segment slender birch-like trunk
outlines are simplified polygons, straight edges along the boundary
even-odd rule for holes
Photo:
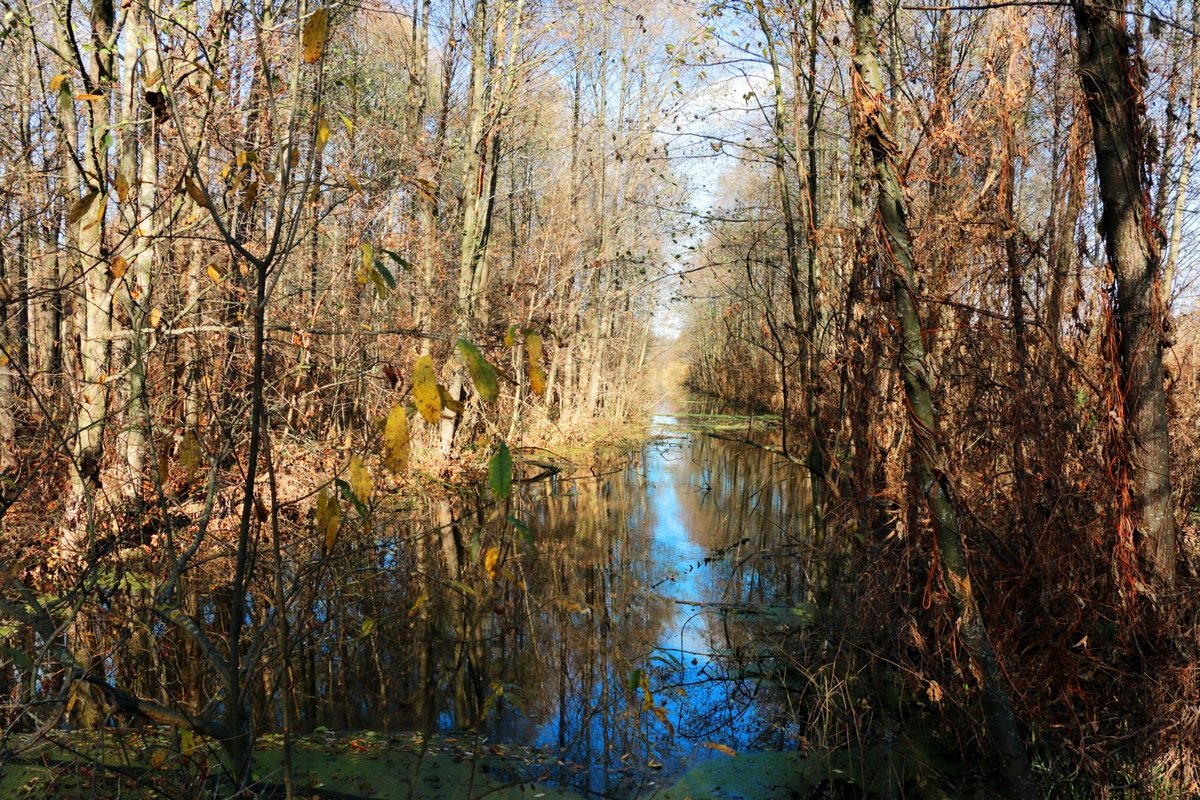
[[[984,709],[991,737],[1001,757],[1010,797],[1031,800],[1037,796],[1020,728],[973,589],[960,526],[960,513],[949,483],[949,467],[932,392],[932,377],[927,364],[915,277],[916,265],[908,223],[908,208],[897,164],[897,152],[885,111],[889,104],[884,92],[876,35],[877,26],[872,0],[855,0],[853,8],[855,86],[853,100],[858,106],[859,135],[864,138],[873,158],[878,195],[877,218],[881,241],[889,252],[883,257],[890,280],[898,332],[899,365],[908,401],[910,431],[918,482],[932,520],[942,576],[957,618],[957,629],[969,654],[980,670]]]

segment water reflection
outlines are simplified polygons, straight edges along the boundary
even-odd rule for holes
[[[794,745],[797,715],[775,682],[761,680],[779,631],[778,616],[744,613],[746,605],[787,608],[804,600],[803,560],[795,556],[803,536],[805,483],[797,466],[745,443],[690,432],[677,416],[655,417],[656,439],[609,472],[527,484],[507,508],[493,506],[458,515],[447,505],[437,509],[433,534],[376,533],[342,569],[347,577],[316,612],[333,632],[312,645],[304,656],[301,705],[306,723],[334,727],[471,729],[495,743],[516,742],[546,748],[551,780],[611,795],[632,796],[718,750],[778,749]]]

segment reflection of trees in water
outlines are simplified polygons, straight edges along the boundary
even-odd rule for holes
[[[799,467],[772,454],[749,446],[698,436],[692,445],[690,459],[677,461],[672,469],[686,473],[679,483],[686,488],[680,492],[680,504],[687,530],[693,533],[696,542],[715,556],[707,566],[707,589],[705,601],[726,604],[794,603],[804,599],[807,588],[804,556],[810,546],[804,526],[807,520],[807,484]]]
[[[544,654],[542,687],[553,687],[527,715],[546,724],[541,739],[560,748],[566,762],[588,766],[592,786],[608,784],[604,776],[620,768],[626,755],[633,764],[644,764],[649,757],[637,699],[627,687],[628,677],[653,646],[668,607],[645,590],[651,580],[648,532],[653,524],[644,489],[633,469],[598,480],[579,480],[558,488],[565,497],[548,498],[534,508],[533,527],[544,539],[531,566],[530,601],[537,609],[530,631],[534,650]]]
[[[800,467],[769,452],[750,445],[704,436],[693,436],[689,457],[674,463],[672,469],[679,472],[680,502],[687,528],[712,555],[706,567],[704,601],[711,652],[717,655],[709,672],[732,684],[726,691],[732,705],[753,703],[753,715],[743,723],[738,747],[756,748],[785,747],[792,739],[797,713],[793,699],[776,680],[767,680],[786,632],[786,614],[782,625],[779,614],[746,614],[746,607],[766,606],[774,609],[794,606],[805,599],[808,588],[805,555],[811,545],[804,527],[808,519],[807,482]]]
[[[463,501],[412,509],[376,507],[369,530],[348,508],[336,546],[328,557],[301,513],[289,519],[299,533],[286,548],[285,584],[300,587],[287,601],[292,615],[288,658],[280,658],[274,637],[254,639],[246,647],[263,648],[259,676],[247,688],[266,717],[257,721],[260,731],[282,723],[273,698],[289,684],[299,729],[475,729],[491,739],[547,745],[567,762],[553,778],[619,793],[653,760],[672,768],[701,742],[715,741],[739,748],[783,745],[771,727],[796,718],[788,696],[756,679],[782,634],[774,621],[726,611],[746,604],[784,605],[806,599],[804,486],[798,468],[759,448],[692,435],[651,444],[642,456],[606,475],[524,485],[509,507]],[[222,687],[193,640],[164,623],[105,632],[98,626],[147,616],[153,594],[131,582],[127,589],[100,597],[90,649],[109,656],[103,667],[140,694],[197,711],[225,703]],[[183,612],[201,623],[220,649],[230,635],[230,599],[214,564],[211,576],[201,567],[182,576],[178,597]],[[272,631],[275,611],[269,573],[252,588],[247,630]],[[661,547],[663,530],[681,530],[685,555]],[[289,663],[293,679],[284,682],[278,664]],[[673,738],[653,709],[659,709],[675,729]],[[645,709],[646,687],[652,691],[652,709]],[[53,692],[50,675],[38,691]]]
[[[455,513],[447,504],[432,510],[428,516],[387,525],[381,517],[371,538],[353,543],[335,565],[328,589],[313,607],[314,633],[300,648],[297,705],[304,725],[346,728],[469,728],[496,738],[555,746],[569,763],[594,765],[593,777],[620,767],[624,755],[643,765],[648,757],[638,698],[627,688],[628,676],[652,648],[669,606],[645,590],[652,580],[649,547],[650,513],[637,471],[629,468],[602,479],[588,478],[538,486],[510,512],[533,532],[527,542],[497,507]],[[569,765],[560,778],[576,780]]]
[[[672,749],[689,750],[702,740],[727,741],[739,748],[783,745],[780,731],[796,716],[786,694],[750,677],[762,671],[762,652],[780,637],[776,623],[724,610],[746,604],[787,605],[805,597],[804,562],[796,556],[804,540],[804,483],[796,467],[760,450],[704,436],[673,444],[665,462],[637,463],[599,478],[585,477],[533,485],[507,510],[495,506],[465,511],[444,504],[419,517],[394,521],[378,516],[373,536],[360,538],[339,560],[313,609],[313,624],[297,659],[297,706],[307,727],[470,728],[491,738],[548,746],[566,763],[553,778],[611,791],[650,761],[670,762]],[[694,564],[656,563],[654,491],[674,491],[678,520],[702,556]],[[645,691],[629,688],[634,670],[646,670],[654,700],[679,730],[673,741],[664,725],[644,708]],[[703,633],[702,653],[671,653],[671,639],[683,624]],[[679,571],[690,570],[686,597],[668,597],[653,588]],[[525,536],[505,519],[511,514],[531,532]]]

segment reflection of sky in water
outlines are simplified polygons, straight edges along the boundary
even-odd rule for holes
[[[565,696],[545,718],[527,719],[510,707],[489,730],[497,738],[518,739],[550,749],[562,747],[564,760],[583,768],[561,773],[561,782],[607,792],[634,794],[643,781],[666,778],[715,753],[712,743],[743,750],[783,746],[787,744],[757,712],[754,684],[732,674],[713,658],[731,647],[724,634],[730,621],[721,617],[719,604],[739,597],[726,595],[732,566],[709,548],[739,541],[751,528],[779,530],[787,505],[758,505],[745,475],[724,473],[728,462],[713,463],[714,452],[728,456],[728,449],[694,447],[691,434],[680,434],[675,416],[658,413],[653,420],[660,437],[646,446],[641,465],[610,479],[641,495],[642,503],[617,498],[593,508],[578,508],[575,525],[587,525],[581,514],[592,513],[608,537],[651,537],[638,548],[612,548],[617,554],[599,579],[609,599],[606,620],[577,619],[579,629],[597,628],[609,635],[650,634],[643,644],[616,640],[604,643],[611,651],[569,656],[546,652],[544,658],[564,659],[558,670],[575,680],[557,690]],[[646,672],[655,705],[669,725],[645,705],[645,693],[629,691],[630,667]],[[708,482],[720,480],[723,495],[733,509],[718,508]],[[651,582],[621,596],[616,590],[639,574]],[[628,608],[617,607],[612,597],[629,596]],[[644,558],[646,564],[623,563],[628,556]],[[595,658],[599,673],[579,662]],[[663,772],[646,771],[646,766],[658,762]]]
[[[648,462],[650,501],[654,510],[653,558],[665,578],[656,589],[675,602],[675,613],[664,627],[656,650],[676,668],[660,677],[666,689],[661,693],[677,731],[676,760],[682,762],[713,754],[703,743],[723,744],[740,750],[752,744],[758,729],[751,686],[733,676],[712,657],[726,648],[719,614],[713,606],[725,599],[723,572],[706,561],[713,553],[694,541],[701,532],[688,527],[698,516],[685,513],[684,505],[703,506],[708,487],[704,475],[712,465],[699,463],[688,436],[666,439],[657,458]],[[662,429],[677,423],[674,416],[657,415],[654,423]],[[724,531],[717,539],[736,539],[735,531]]]

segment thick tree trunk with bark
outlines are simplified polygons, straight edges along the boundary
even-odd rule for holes
[[[1124,416],[1125,455],[1133,492],[1136,549],[1148,583],[1143,589],[1152,596],[1173,590],[1176,576],[1176,529],[1173,510],[1169,437],[1162,357],[1168,314],[1159,268],[1159,250],[1149,200],[1141,75],[1123,10],[1084,0],[1074,3],[1077,28],[1079,75],[1091,119],[1103,213],[1100,224],[1115,282],[1112,311],[1119,339],[1118,364]]]

